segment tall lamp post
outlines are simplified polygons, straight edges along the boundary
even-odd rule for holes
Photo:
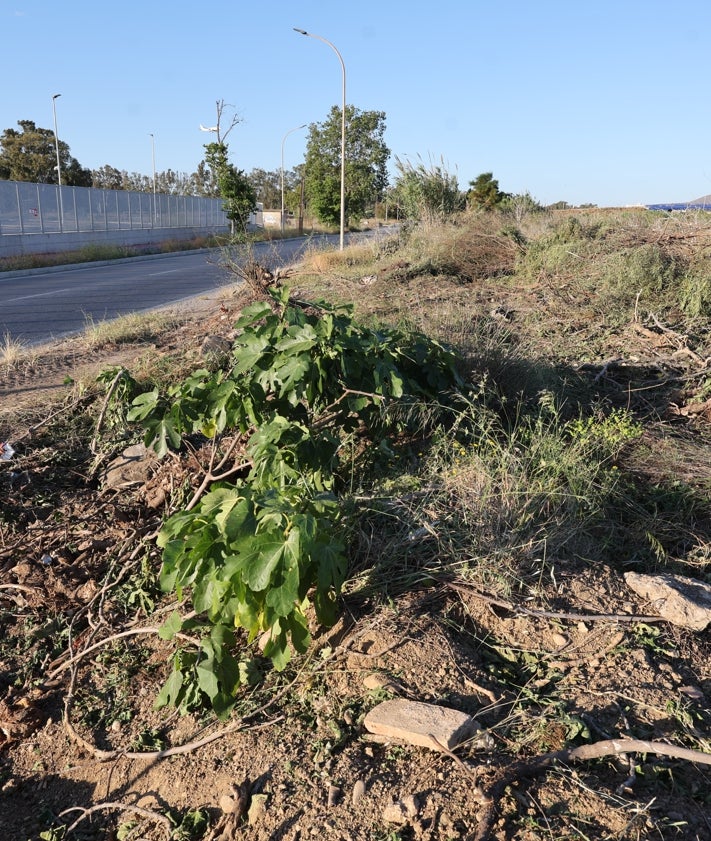
[[[56,105],[56,99],[62,95],[60,94],[56,94],[52,96],[52,101],[54,124],[54,130],[56,157],[56,164],[58,184],[59,210],[59,227],[61,232],[63,226],[63,203],[61,185],[61,171],[60,154],[57,128]]]
[[[56,94],[52,96],[52,100],[54,125],[55,146],[56,152],[57,170],[58,184],[61,188],[61,172],[60,155],[58,139],[56,109],[56,99],[62,95],[60,94]]]
[[[346,98],[346,71],[344,62],[340,53],[333,43],[318,35],[293,27],[294,31],[305,36],[317,39],[328,45],[336,54],[340,62],[342,70],[342,116],[341,139],[341,173],[340,196],[340,249],[343,250],[344,246],[345,212],[345,154]]]
[[[154,226],[157,222],[156,189],[156,175],[155,152],[155,141],[153,133],[148,133],[151,138],[152,156],[152,172],[153,176],[152,180],[153,192],[153,216]]]
[[[282,236],[284,232],[285,198],[284,197],[284,145],[287,137],[293,132],[305,128],[307,124],[304,124],[291,129],[284,134],[281,145],[281,214],[280,221],[281,219],[280,227]]]

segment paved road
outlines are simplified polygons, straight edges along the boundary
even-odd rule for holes
[[[38,344],[82,331],[90,321],[94,323],[129,313],[149,310],[215,289],[235,280],[220,264],[220,251],[202,251],[138,258],[99,265],[90,264],[16,277],[0,276],[0,343],[6,336],[27,344]],[[269,243],[255,243],[254,250],[256,259],[270,267],[292,264],[307,245],[306,239],[295,239]],[[319,238],[323,246],[337,244],[338,236]]]

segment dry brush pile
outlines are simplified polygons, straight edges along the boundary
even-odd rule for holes
[[[709,634],[671,623],[625,585],[625,572],[677,574],[708,585],[711,556],[711,355],[707,217],[581,210],[519,219],[487,213],[304,264],[289,273],[248,265],[249,294],[225,301],[181,343],[154,337],[153,364],[115,366],[94,383],[77,383],[50,409],[3,412],[1,436],[15,451],[0,473],[4,501],[0,523],[0,810],[11,838],[296,838],[326,831],[339,838],[703,838],[708,833],[711,690]],[[438,752],[369,742],[361,721],[375,703],[398,695],[473,714],[493,741]],[[133,448],[146,436],[159,455]]]

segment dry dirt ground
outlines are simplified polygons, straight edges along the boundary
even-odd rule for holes
[[[653,753],[554,763],[544,771],[534,758],[566,746],[627,735],[711,751],[711,644],[710,635],[644,619],[650,608],[626,588],[618,570],[583,565],[557,568],[540,583],[540,597],[520,611],[478,592],[440,582],[385,598],[355,587],[345,593],[342,616],[335,628],[317,633],[310,653],[279,675],[267,670],[228,721],[152,708],[174,646],[155,634],[166,610],[148,584],[141,586],[141,566],[159,566],[158,552],[149,545],[165,498],[191,470],[183,461],[156,468],[144,482],[108,491],[99,478],[110,455],[78,465],[45,433],[86,396],[80,386],[104,368],[188,350],[197,359],[206,334],[229,334],[235,304],[226,289],[204,299],[167,334],[147,344],[84,351],[80,339],[37,351],[32,362],[0,375],[0,437],[12,441],[17,453],[0,471],[5,525],[0,524],[0,833],[8,841],[44,839],[309,839],[474,839],[482,814],[493,809],[490,837],[500,839],[673,839],[696,841],[711,838],[711,766]],[[369,739],[362,726],[364,714],[381,700],[397,696],[450,706],[475,716],[494,741],[487,747],[467,743],[453,754]],[[700,462],[698,443],[708,435],[706,418],[650,441],[652,447],[678,448],[692,477],[708,478],[708,455]],[[522,297],[501,302],[509,307],[542,305]],[[402,822],[388,820],[395,802],[403,801]],[[639,359],[650,349],[639,336]]]

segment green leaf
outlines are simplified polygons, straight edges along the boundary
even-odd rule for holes
[[[159,393],[157,389],[138,395],[132,402],[133,407],[127,414],[128,421],[139,421],[144,419],[157,407],[159,400]]]
[[[204,692],[211,701],[219,694],[220,690],[219,684],[215,670],[214,658],[211,651],[207,658],[199,663],[196,669],[196,674],[198,686],[202,692]]]
[[[275,344],[275,351],[289,355],[298,354],[309,350],[317,344],[317,338],[315,330],[308,323],[298,328],[291,328],[287,331],[287,335]]]
[[[271,315],[272,311],[271,306],[266,302],[256,302],[244,308],[241,313],[240,317],[234,325],[237,330],[245,329],[265,317]]]
[[[312,362],[310,358],[307,354],[300,354],[300,355],[287,358],[280,364],[276,364],[273,370],[273,374],[277,380],[281,382],[281,387],[278,393],[280,397],[284,397],[291,391],[295,389],[298,384],[302,383],[305,376],[312,366]],[[301,396],[300,394],[294,394],[294,398],[291,402],[295,404]]]
[[[277,623],[272,629],[272,634],[264,649],[264,653],[266,657],[270,658],[276,671],[282,671],[287,666],[291,659],[291,652],[288,644],[286,632],[280,629]],[[275,633],[275,628],[280,630]]]
[[[178,632],[182,630],[182,618],[179,612],[176,609],[169,617],[160,629],[159,632],[159,636],[161,639],[168,640],[172,639]]]
[[[293,612],[290,616],[286,618],[287,626],[290,632],[292,642],[297,651],[302,653],[306,651],[311,641],[311,636],[308,627],[308,622],[301,610]]]
[[[273,572],[283,560],[286,547],[284,541],[268,535],[266,536],[256,536],[254,542],[254,548],[252,552],[244,556],[243,561],[242,579],[249,588],[258,592],[263,590],[268,586]]]
[[[178,706],[180,696],[183,684],[183,677],[180,671],[174,667],[174,669],[166,682],[160,691],[154,703],[154,708],[159,709],[166,706]]]
[[[179,449],[181,442],[181,435],[176,426],[174,415],[170,414],[162,418],[153,421],[147,425],[144,437],[144,442],[146,446],[152,448],[160,459],[171,449]]]
[[[280,585],[271,587],[268,592],[266,598],[266,604],[271,608],[277,616],[286,616],[292,612],[299,595],[299,569],[298,565],[295,561],[287,568],[282,570],[282,581]]]

